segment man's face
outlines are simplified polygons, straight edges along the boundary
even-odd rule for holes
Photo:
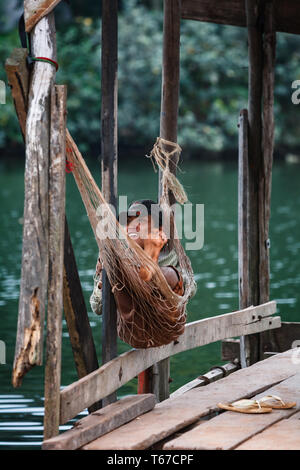
[[[151,216],[143,217],[139,216],[137,217],[128,217],[126,229],[129,237],[135,241],[139,246],[144,247],[144,242],[145,238],[148,238],[151,231]]]

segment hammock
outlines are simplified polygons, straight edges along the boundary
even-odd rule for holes
[[[117,329],[120,339],[136,348],[145,348],[161,346],[175,340],[183,333],[186,320],[186,304],[195,291],[195,283],[191,264],[176,234],[176,227],[174,222],[174,248],[178,257],[181,272],[185,280],[185,291],[183,296],[178,296],[169,286],[159,267],[137,243],[129,237],[102,195],[74,141],[67,130],[67,138],[68,160],[72,165],[72,171],[88,215],[99,249],[99,256],[106,272],[113,292],[124,289],[138,307],[128,315],[123,315],[118,311]],[[150,155],[151,159],[162,169],[162,194],[160,205],[164,213],[173,221],[169,201],[169,190],[171,190],[178,202],[183,203],[188,201],[183,188],[169,169],[169,159],[172,154],[181,151],[179,145],[158,138]],[[140,266],[145,266],[153,274],[151,279],[148,283],[141,279],[139,272]],[[164,150],[167,146],[173,149],[169,152]]]

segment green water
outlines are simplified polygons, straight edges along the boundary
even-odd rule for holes
[[[0,241],[0,302],[1,316],[0,339],[6,343],[6,365],[0,364],[0,449],[39,448],[42,439],[43,427],[43,367],[37,367],[27,374],[20,389],[14,389],[10,385],[16,332],[21,261],[23,197],[23,164],[6,161],[0,163],[1,232]],[[237,165],[233,163],[207,163],[185,162],[181,178],[192,202],[205,204],[205,236],[203,249],[189,252],[198,285],[198,292],[189,305],[189,321],[233,311],[238,308],[237,269]],[[277,300],[278,312],[284,321],[299,321],[300,301],[299,287],[300,281],[300,193],[299,189],[300,165],[287,165],[279,163],[274,166],[270,231],[271,247],[271,298]],[[85,296],[97,351],[101,352],[101,319],[91,312],[88,302],[93,283],[93,273],[97,255],[97,247],[72,175],[67,174],[67,202],[66,209],[80,276]],[[220,364],[220,343],[215,343],[204,347],[174,356],[171,360],[171,392],[215,365]],[[138,163],[130,160],[120,162],[119,175],[119,194],[127,195],[129,201],[140,198],[156,198],[157,178],[149,161],[142,158]],[[77,379],[66,325],[64,320],[63,326],[62,357],[62,387]],[[137,383],[135,379],[118,391],[120,396],[136,392]],[[100,181],[100,164],[94,163],[91,168],[95,178]],[[119,354],[129,348],[119,341]],[[70,427],[68,422],[61,430]]]

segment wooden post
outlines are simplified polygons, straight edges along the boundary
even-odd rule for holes
[[[270,245],[269,236],[269,228],[271,197],[272,169],[274,145],[274,81],[275,67],[276,45],[276,32],[274,16],[274,7],[273,2],[267,2],[265,6],[264,25],[264,35],[263,52],[264,56],[263,73],[263,162],[259,188],[260,198],[260,205],[259,209],[260,217],[260,304],[269,300],[270,277],[269,254]],[[270,331],[261,334],[260,355],[263,358],[264,351],[276,351],[276,344],[274,333]]]
[[[50,154],[49,181],[49,273],[47,319],[47,330],[45,380],[45,402],[44,425],[44,440],[59,434],[60,402],[61,364],[62,313],[63,301],[64,227],[65,211],[65,156],[66,128],[66,86],[54,86],[51,95]]]
[[[163,51],[162,78],[161,108],[160,127],[160,137],[173,142],[177,142],[178,107],[179,99],[180,73],[180,32],[181,4],[181,0],[164,0],[164,7]],[[169,397],[169,386],[170,360],[168,358],[155,365],[152,369],[152,393],[155,393],[158,401],[161,401]],[[170,169],[175,174],[179,156],[175,153],[170,162]],[[161,195],[161,173],[159,179],[159,199]],[[173,194],[170,194],[170,204],[172,205],[175,201]],[[172,238],[172,227],[171,229],[171,240]]]
[[[249,306],[250,287],[249,284],[249,249],[248,232],[249,228],[248,215],[249,181],[248,160],[248,111],[245,109],[240,112],[238,128],[239,126],[238,168],[238,255],[239,285],[239,308],[242,309]],[[250,356],[250,344],[246,336],[240,337],[240,355],[241,367],[246,367]]]
[[[117,83],[118,49],[118,0],[103,0],[102,5],[102,70],[101,74],[102,88],[101,118],[102,126],[102,192],[107,202],[113,205],[117,210],[117,93],[118,87]],[[102,324],[102,364],[106,363],[117,355],[117,314],[115,302],[105,270],[103,271],[102,294],[103,305]],[[113,393],[102,401],[103,406],[116,401],[116,393]]]
[[[271,179],[274,139],[274,119],[273,115],[274,91],[275,34],[273,4],[269,2],[265,3],[258,0],[246,0],[245,4],[248,30],[249,64],[249,98],[248,102],[249,114],[248,158],[249,188],[248,208],[249,212],[248,231],[249,257],[249,297],[246,306],[251,304],[256,305],[266,302],[269,298],[269,241],[268,237],[270,212]],[[270,348],[270,344],[264,344],[266,335],[258,334],[245,338],[241,345],[241,356],[247,357],[247,366],[263,358],[263,351]]]
[[[28,97],[29,79],[29,75],[26,63],[26,60],[28,53],[27,49],[19,48],[15,48],[12,52],[9,58],[6,60],[5,67],[9,85],[10,86],[17,116],[19,121],[20,126],[23,137],[25,139]]]
[[[29,97],[29,107],[26,125],[26,151],[25,184],[24,219],[23,234],[22,269],[20,292],[18,325],[12,382],[14,386],[19,386],[25,373],[35,365],[41,365],[42,361],[43,335],[43,329],[45,313],[45,302],[48,278],[48,176],[49,154],[49,108],[50,92],[55,76],[55,67],[49,63],[41,62],[36,62],[34,66]],[[34,56],[47,57],[55,60],[56,56],[55,27],[53,12],[42,19],[34,28],[32,34],[32,51]]]
[[[81,285],[68,226],[67,220],[65,217],[64,263],[63,294],[64,313],[69,333],[77,374],[79,379],[95,370],[99,367],[96,351],[91,328],[89,321],[87,310]],[[101,407],[101,403],[96,403],[89,408],[89,412],[95,411]]]
[[[260,171],[262,160],[262,81],[263,51],[262,32],[259,26],[259,20],[261,17],[261,4],[260,0],[246,0],[245,4],[248,32],[248,51],[249,55],[248,90],[248,166],[249,188],[248,210],[249,212],[248,235],[249,253],[249,304],[258,305],[260,301],[259,254],[260,254],[259,241],[259,185]],[[245,352],[240,354],[247,356],[247,365],[253,364],[259,360],[259,352],[260,346],[258,333],[250,338],[244,338]]]

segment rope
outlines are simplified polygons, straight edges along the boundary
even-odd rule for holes
[[[154,169],[156,172],[155,162],[162,172],[162,181],[163,193],[167,199],[168,190],[172,191],[175,198],[178,203],[183,204],[189,200],[182,185],[177,178],[171,171],[169,166],[170,164],[170,159],[173,155],[181,153],[182,149],[177,143],[169,141],[160,137],[158,137],[149,156],[148,154],[146,157],[151,159]],[[168,146],[172,148],[171,152],[165,149]]]
[[[33,61],[39,61],[51,64],[51,65],[55,66],[56,70],[57,71],[59,67],[58,63],[54,60],[46,57],[33,57],[31,54],[31,47],[29,38],[29,34],[25,31],[24,14],[22,14],[19,20],[19,33],[21,44],[23,48],[27,48],[28,52],[27,62],[29,66],[30,65],[31,65]]]

